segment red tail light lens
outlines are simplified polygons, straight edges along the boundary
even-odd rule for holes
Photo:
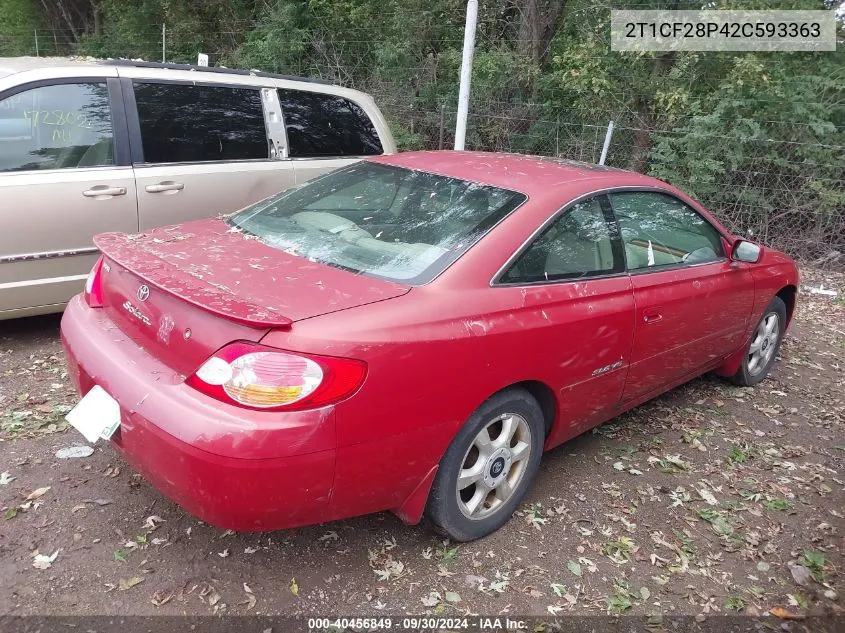
[[[315,408],[339,401],[349,396],[360,387],[366,374],[366,363],[352,359],[299,354],[245,342],[235,342],[224,347],[212,356],[185,382],[205,394],[227,403],[247,408],[263,410],[297,410]]]
[[[103,307],[102,290],[102,269],[104,262],[104,257],[100,256],[88,276],[85,284],[84,295],[86,302],[91,308]]]

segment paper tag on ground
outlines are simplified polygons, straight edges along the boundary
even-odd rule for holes
[[[109,439],[120,425],[120,408],[118,402],[99,386],[95,385],[64,418],[83,435],[88,442],[94,443],[100,438]]]

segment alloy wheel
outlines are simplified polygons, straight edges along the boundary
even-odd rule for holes
[[[464,456],[457,480],[456,491],[459,510],[468,518],[478,520],[488,517],[509,500],[518,487],[526,469],[531,453],[531,431],[528,423],[521,415],[508,413],[499,416],[484,426],[476,436]]]
[[[777,347],[777,342],[780,334],[779,321],[779,317],[777,313],[771,312],[764,317],[759,323],[748,351],[747,365],[749,374],[756,375],[763,371],[767,366]]]

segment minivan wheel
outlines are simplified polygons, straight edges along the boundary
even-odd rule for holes
[[[775,297],[766,308],[754,331],[740,367],[736,374],[732,377],[733,382],[741,386],[753,386],[762,381],[768,374],[774,362],[781,344],[786,324],[786,305],[779,297]]]
[[[437,531],[455,541],[469,541],[488,535],[506,523],[524,497],[538,470],[544,442],[545,428],[543,413],[537,401],[522,389],[511,389],[495,395],[477,409],[458,433],[443,456],[430,493],[425,513],[429,521]]]

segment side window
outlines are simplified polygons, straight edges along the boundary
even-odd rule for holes
[[[694,210],[682,202],[669,195],[651,192],[625,192],[611,194],[611,200],[621,231],[629,270],[669,265],[705,263],[718,260],[724,256],[721,239],[715,228]]]
[[[0,172],[103,166],[114,164],[114,141],[107,83],[75,83],[44,86],[24,91],[0,100]]]
[[[164,83],[147,83],[135,81],[134,90],[140,122],[141,137],[145,163],[205,162],[256,159],[268,159],[268,143],[259,89]]]
[[[614,249],[615,227],[607,222],[598,198],[593,198],[575,205],[567,211],[539,236],[536,240],[519,258],[500,280],[506,283],[525,283],[571,279],[622,272],[623,266],[619,249]]]
[[[284,117],[289,147],[289,154],[291,158],[377,155],[383,152],[380,140],[373,124],[362,108],[350,100],[343,97],[315,92],[285,89],[279,89],[278,93]]]

